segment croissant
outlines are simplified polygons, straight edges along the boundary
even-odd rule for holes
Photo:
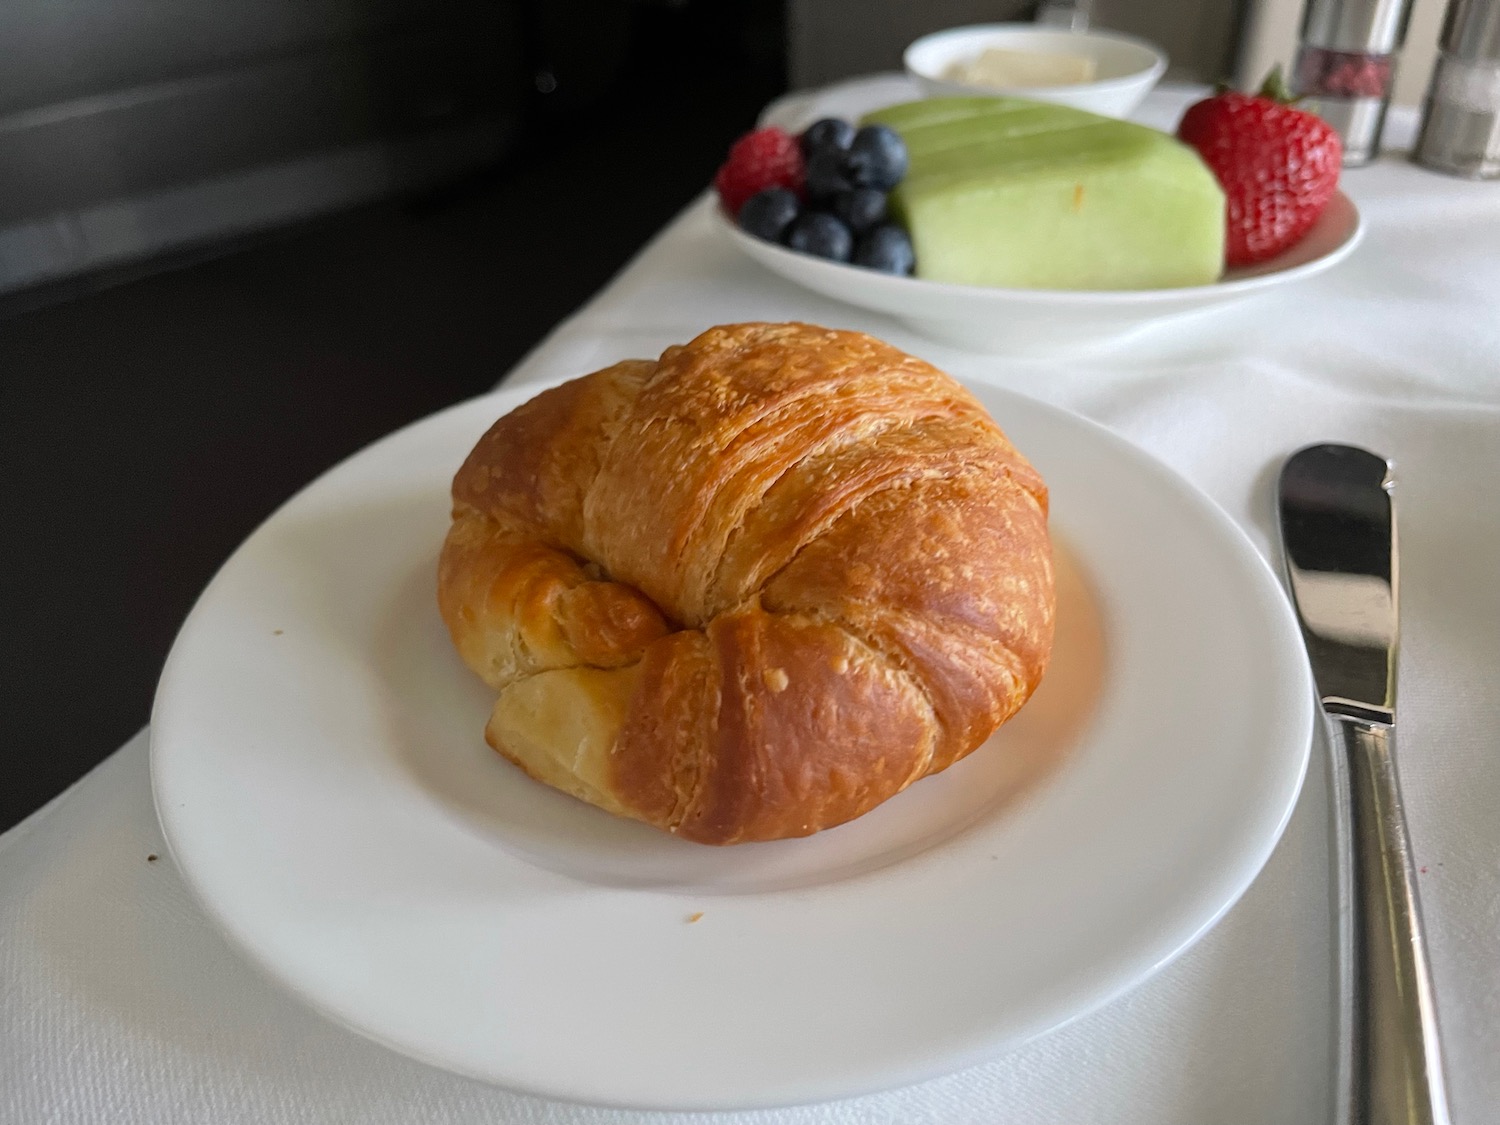
[[[490,745],[534,778],[617,815],[634,818],[694,841],[720,845],[806,835],[851,820],[973,750],[1028,700],[1044,673],[1053,640],[1054,598],[1045,485],[973,396],[939,370],[867,335],[800,324],[718,326],[653,361],[630,360],[550,389],[498,420],[467,457],[453,482],[453,520],[439,562],[439,607],[461,659],[499,694],[484,734]]]

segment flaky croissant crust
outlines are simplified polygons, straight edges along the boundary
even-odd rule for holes
[[[439,565],[439,607],[462,659],[498,693],[486,740],[532,776],[594,804],[700,842],[722,844],[805,835],[850,820],[973,750],[1026,701],[1042,677],[1052,645],[1054,600],[1045,485],[974,398],[944,373],[869,336],[799,324],[719,326],[651,361],[627,361],[547,391],[497,421],[468,456],[453,484],[453,521]]]

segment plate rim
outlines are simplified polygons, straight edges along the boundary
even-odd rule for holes
[[[933,1057],[913,1050],[909,1067],[887,1068],[878,1081],[855,1077],[815,1083],[816,1089],[790,1089],[774,1096],[722,1101],[614,1098],[575,1085],[568,1089],[459,1065],[438,1051],[419,1049],[347,1016],[341,1009],[302,987],[236,926],[194,859],[187,859],[167,806],[171,783],[162,767],[166,744],[176,736],[163,704],[193,626],[229,566],[248,542],[309,491],[356,459],[367,457],[413,430],[491,402],[506,411],[569,379],[560,378],[496,389],[429,414],[380,438],[324,471],[276,508],[224,562],[199,596],[173,642],[152,703],[149,752],[151,793],[166,847],[186,885],[214,929],[264,978],[343,1028],[394,1051],[440,1069],[523,1094],[569,1102],[634,1110],[690,1112],[765,1109],[862,1096],[928,1080],[989,1060],[1100,1009],[1145,982],[1200,940],[1241,898],[1262,870],[1283,835],[1297,802],[1310,760],[1314,713],[1311,675],[1300,647],[1281,646],[1288,659],[1281,670],[1300,682],[1289,724],[1300,732],[1278,776],[1286,782],[1272,828],[1257,836],[1260,845],[1239,858],[1233,873],[1220,872],[1217,882],[1226,886],[1214,891],[1206,878],[1196,897],[1221,899],[1210,912],[1176,901],[1176,911],[1195,915],[1194,924],[1173,928],[1171,935],[1110,960],[1103,974],[1113,981],[1109,987],[1077,985],[1090,999],[1051,1005],[1068,1008],[1065,1016],[1039,1014],[1023,1027],[971,1038],[971,1047]],[[1209,495],[1149,451],[1092,419],[1009,388],[980,380],[960,380],[983,387],[983,393],[1018,400],[1059,422],[1092,430],[1095,437],[1122,450],[1198,508],[1198,514],[1228,536],[1263,590],[1275,588],[1280,630],[1296,641],[1295,622],[1272,568],[1245,531]]]
[[[840,279],[854,278],[854,288],[880,293],[892,302],[919,294],[932,300],[945,299],[971,307],[980,304],[1020,304],[1069,305],[1084,310],[1112,311],[1139,307],[1147,315],[1153,306],[1226,301],[1318,275],[1346,260],[1366,237],[1367,225],[1355,202],[1340,188],[1332,201],[1348,206],[1354,222],[1343,240],[1323,254],[1296,265],[1220,279],[1206,285],[1148,289],[1084,290],[979,286],[887,274],[846,263],[823,260],[750,235],[735,225],[710,188],[706,193],[713,224],[726,234],[740,252],[764,265],[770,260],[784,264],[784,269],[773,268],[778,275],[805,286],[797,275],[804,272],[828,279],[829,287],[815,290],[829,296]],[[839,299],[860,307],[873,307],[852,295]],[[922,313],[924,319],[938,314]],[[1254,272],[1262,267],[1245,267]]]

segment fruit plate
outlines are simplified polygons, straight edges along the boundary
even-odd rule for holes
[[[891,275],[810,256],[749,235],[738,229],[722,208],[714,208],[715,220],[736,248],[779,275],[819,294],[889,315],[934,340],[978,351],[1014,354],[1085,350],[1185,315],[1201,312],[1317,276],[1349,257],[1363,237],[1364,225],[1353,202],[1339,191],[1304,240],[1281,255],[1255,267],[1232,271],[1215,284],[1182,288],[1116,291],[1078,291],[993,288],[943,283]]]
[[[273,515],[222,568],[185,622],[164,669],[151,719],[154,798],[169,847],[188,884],[230,940],[273,979],[339,1024],[429,1063],[518,1090],[577,1101],[650,1108],[725,1109],[826,1100],[916,1081],[976,1062],[1077,1017],[1144,979],[1200,936],[1241,895],[1269,855],[1296,799],[1310,744],[1313,695],[1295,624],[1276,580],[1242,532],[1215,505],[1158,462],[1094,423],[990,386],[973,389],[1049,480],[1059,564],[1059,633],[1050,672],[1033,701],[985,747],[851,824],[801,840],[710,849],[616,818],[534,783],[488,749],[480,735],[493,698],[455,656],[435,607],[435,557],[448,523],[450,475],[492,420],[537,392],[521,387],[457,406],[389,437],[327,473]]]

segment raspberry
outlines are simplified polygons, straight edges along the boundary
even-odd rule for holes
[[[745,134],[731,146],[728,157],[715,176],[714,185],[726,209],[736,217],[741,207],[749,198],[768,188],[787,188],[802,197],[804,178],[804,160],[797,138],[776,127],[766,127]]]

